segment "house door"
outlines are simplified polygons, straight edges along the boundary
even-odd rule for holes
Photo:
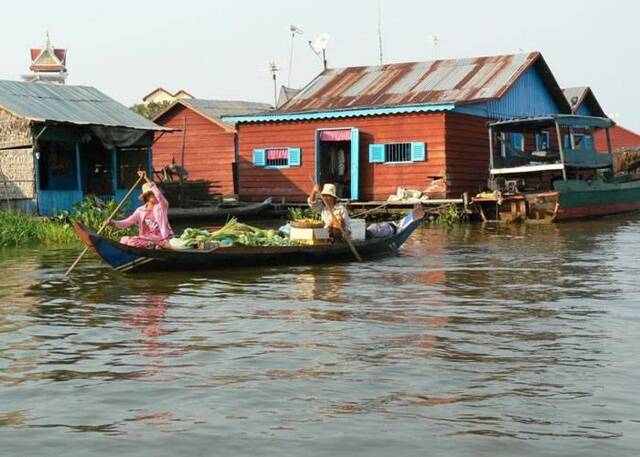
[[[107,200],[113,197],[114,193],[114,155],[113,151],[105,148],[100,141],[94,138],[89,143],[81,144],[81,155],[86,173],[86,181],[83,177],[83,189],[85,193],[97,196]]]
[[[331,183],[336,185],[337,193],[340,198],[348,198],[356,201],[359,197],[359,132],[357,128],[341,128],[339,129],[322,129],[317,131],[316,150],[316,179],[320,185]]]

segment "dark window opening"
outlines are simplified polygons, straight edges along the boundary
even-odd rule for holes
[[[385,144],[385,162],[391,162],[389,163],[400,162],[412,162],[411,147],[411,143],[392,143],[390,144]]]

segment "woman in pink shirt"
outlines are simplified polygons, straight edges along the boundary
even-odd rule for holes
[[[140,206],[128,217],[122,220],[114,220],[110,224],[118,228],[126,228],[134,224],[138,224],[138,236],[125,236],[121,238],[120,243],[136,247],[145,248],[168,247],[168,240],[173,237],[174,233],[168,221],[168,202],[155,183],[150,180],[144,171],[139,171],[138,175],[146,180],[142,187],[142,193],[140,197],[145,203]]]

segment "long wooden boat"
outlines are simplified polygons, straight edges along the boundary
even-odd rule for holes
[[[495,122],[489,125],[490,149],[490,168],[489,191],[480,193],[472,199],[484,221],[513,222],[550,222],[614,214],[640,210],[640,176],[627,170],[615,171],[612,157],[609,130],[614,124],[610,119],[575,115],[556,115]],[[606,129],[609,151],[599,152],[594,149],[593,132],[598,129]]]
[[[310,246],[261,247],[240,246],[223,247],[212,250],[196,250],[143,249],[125,245],[101,236],[81,224],[75,224],[75,230],[83,242],[97,253],[111,267],[122,272],[205,270],[218,268],[249,267],[272,265],[317,264],[353,260],[353,255],[346,243]],[[389,237],[353,242],[356,248],[363,259],[373,259],[397,253],[399,249],[419,225],[422,217],[421,210],[413,210],[399,223],[397,232]]]
[[[262,202],[254,203],[238,203],[228,204],[224,203],[216,206],[210,206],[187,208],[170,207],[168,211],[168,216],[171,221],[188,220],[224,220],[232,217],[243,218],[249,218],[259,216],[272,208],[272,199],[268,198]]]

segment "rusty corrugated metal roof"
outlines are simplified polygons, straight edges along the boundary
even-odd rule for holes
[[[281,113],[315,111],[437,103],[451,103],[460,104],[473,103],[500,98],[531,65],[536,65],[543,79],[549,84],[553,97],[560,106],[568,106],[561,90],[539,52],[518,54],[425,62],[390,64],[378,66],[352,67],[325,70],[295,96],[277,110]]]

